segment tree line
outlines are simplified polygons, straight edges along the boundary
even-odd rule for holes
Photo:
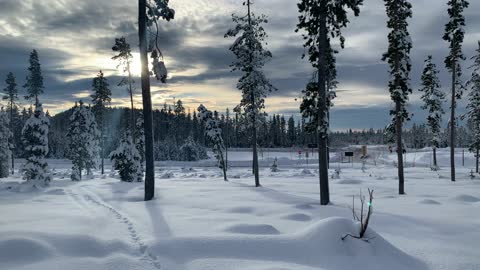
[[[222,125],[223,142],[228,146],[233,144],[252,147],[253,151],[252,166],[256,187],[260,186],[257,149],[262,143],[277,146],[314,141],[318,147],[320,199],[322,205],[329,204],[328,165],[328,151],[336,137],[330,131],[330,109],[336,96],[337,80],[336,55],[344,48],[345,38],[341,32],[350,22],[349,15],[359,16],[363,0],[300,0],[298,4],[299,21],[295,30],[302,33],[305,50],[304,57],[312,64],[312,80],[306,84],[300,108],[302,119],[300,127],[278,116],[268,118],[265,112],[265,99],[269,93],[276,90],[263,71],[263,67],[273,56],[267,47],[268,35],[263,26],[269,22],[267,16],[254,14],[252,1],[246,0],[241,4],[247,10],[241,15],[231,15],[234,26],[226,32],[225,37],[235,39],[229,49],[236,57],[230,68],[240,76],[236,85],[242,96],[231,121],[227,115]],[[163,20],[168,22],[174,19],[175,11],[169,7],[169,0],[139,0],[138,19],[139,44],[142,68],[141,77],[143,112],[145,171],[145,199],[150,200],[154,195],[154,156],[155,140],[175,140],[174,145],[180,144],[181,136],[190,135],[205,144],[194,131],[205,135],[205,130],[192,128],[193,124],[201,126],[198,120],[194,120],[195,112],[190,116],[181,110],[181,106],[175,105],[171,112],[152,109],[150,87],[150,75],[154,75],[160,82],[165,83],[168,77],[167,71],[159,45],[158,24]],[[410,55],[413,44],[408,29],[408,20],[413,16],[411,3],[407,0],[384,0],[386,14],[388,18],[386,27],[390,30],[387,37],[388,45],[386,52],[378,57],[388,65],[390,77],[388,87],[393,106],[390,112],[392,120],[385,133],[388,142],[395,143],[398,161],[399,194],[405,194],[404,185],[403,151],[408,137],[404,127],[411,115],[408,109],[409,96],[413,91],[410,82],[411,63]],[[469,127],[473,130],[470,149],[478,154],[480,145],[480,119],[478,106],[480,93],[480,46],[473,57],[472,76],[465,84],[462,80],[462,63],[466,58],[462,50],[465,33],[465,19],[462,12],[470,5],[466,0],[449,0],[448,7],[449,20],[445,25],[443,40],[447,42],[450,50],[444,61],[445,66],[452,76],[451,85],[450,116],[448,136],[451,155],[451,180],[455,182],[455,148],[458,143],[459,132],[458,123],[460,119],[467,118]],[[429,112],[427,120],[429,143],[434,150],[441,145],[441,120],[444,112],[443,105],[446,99],[438,80],[438,70],[431,56],[427,56],[422,76],[422,91],[423,108]],[[101,71],[93,82],[92,109],[100,128],[102,167],[109,138],[113,137],[105,127],[107,114],[118,115],[119,110],[106,109],[110,101],[107,82]],[[121,37],[115,40],[113,51],[119,53],[114,57],[127,75],[121,84],[127,86],[131,97],[131,105],[129,117],[113,119],[112,124],[123,120],[129,122],[130,130],[119,136],[124,145],[135,145],[137,139],[133,134],[136,116],[132,96],[131,56],[129,44]],[[34,50],[30,59],[29,76],[25,85],[28,93],[26,99],[35,101],[35,107],[30,111],[37,120],[29,122],[44,133],[48,118],[44,115],[38,96],[43,93],[43,79],[40,75],[38,56]],[[470,90],[466,115],[457,116],[458,99],[462,97],[464,90]],[[11,114],[14,110],[16,94],[7,93],[13,88],[12,75],[6,80],[11,82],[6,90]],[[41,140],[36,143],[43,149],[47,140]],[[152,71],[148,67],[148,56],[152,62]],[[10,121],[11,128],[14,132],[14,121]],[[125,138],[131,136],[130,142]]]

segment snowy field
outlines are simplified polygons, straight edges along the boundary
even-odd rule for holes
[[[212,160],[193,163],[158,163],[155,201],[143,202],[143,183],[121,183],[116,176],[110,175],[74,183],[69,180],[69,164],[64,161],[51,161],[51,167],[55,168],[55,176],[50,186],[43,190],[32,191],[19,184],[21,180],[15,176],[0,181],[0,270],[42,270],[46,269],[93,270],[99,269],[118,270],[178,269],[201,270],[248,270],[379,269],[480,270],[480,176],[470,179],[470,170],[474,167],[472,154],[465,153],[465,166],[462,166],[462,152],[458,153],[458,182],[450,183],[448,168],[433,173],[429,168],[431,156],[427,149],[406,154],[406,196],[397,195],[396,169],[393,165],[394,155],[383,150],[373,151],[363,171],[361,164],[339,163],[339,154],[332,153],[331,175],[340,168],[340,178],[330,180],[332,206],[319,206],[318,174],[311,160],[309,165],[294,150],[281,152],[270,152],[261,159],[261,188],[252,188],[253,178],[249,171],[248,152],[234,152],[229,155],[233,167],[228,171],[230,182],[223,182],[220,170],[211,166]],[[352,222],[352,196],[367,192],[367,188],[374,189],[374,210],[367,242],[351,238],[340,240],[347,233],[357,234],[358,226]],[[439,150],[440,165],[446,166],[448,162],[448,150]],[[274,157],[278,158],[280,171],[273,173],[268,167]]]

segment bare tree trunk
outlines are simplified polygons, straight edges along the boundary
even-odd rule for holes
[[[229,120],[227,117],[226,122],[226,132],[225,149],[225,163],[226,167],[225,170],[228,170],[228,155],[229,139]]]
[[[437,166],[437,158],[436,151],[436,147],[433,147],[433,167],[436,168]]]
[[[135,115],[133,99],[132,79],[130,68],[130,64],[131,63],[127,62],[127,66],[129,81],[129,92],[130,96],[131,110],[130,114],[131,118],[131,131],[132,141],[134,145],[136,143],[135,132],[136,125],[135,124]]]
[[[105,108],[103,107],[101,107],[101,129],[101,173],[103,176],[104,172],[104,162],[105,150],[104,152],[105,144],[105,136],[104,132],[105,120],[104,114],[105,112]]]
[[[479,150],[480,150],[478,147],[476,150],[476,173],[479,173]]]
[[[396,118],[395,123],[397,150],[398,164],[398,168],[399,190],[399,194],[401,195],[405,194],[404,187],[404,168],[403,153],[402,132],[402,120],[399,114],[400,114],[401,106],[400,102],[396,101]]]
[[[455,117],[456,97],[455,93],[456,71],[456,63],[453,64],[452,79],[452,92],[451,109],[451,113],[450,126],[451,130],[450,139],[450,153],[451,173],[451,181],[455,181],[455,124]]]
[[[13,121],[13,98],[10,103],[10,121],[11,143],[11,159],[12,175],[13,175],[15,170],[14,161],[14,148],[15,150],[14,143],[14,139],[13,128],[14,130]]]
[[[323,122],[325,120],[327,107],[326,100],[327,96],[326,85],[326,66],[325,68],[326,61],[327,35],[326,20],[326,16],[321,16],[320,29],[320,38],[318,46],[319,53],[318,66],[318,97],[319,104],[317,105],[318,113],[318,128],[322,128]],[[329,197],[328,168],[328,146],[327,137],[317,130],[318,144],[319,175],[320,197],[320,201],[321,205],[328,205],[330,201]],[[325,7],[322,7],[324,15],[326,12]]]
[[[141,67],[142,65],[141,76],[142,95],[143,103],[144,126],[145,136],[145,158],[146,162],[145,185],[145,201],[148,201],[154,198],[155,183],[153,149],[153,123],[152,106],[150,88],[150,82],[148,64],[147,37],[147,32],[146,0],[139,0],[139,13],[138,17],[139,33],[140,54],[141,58]]]

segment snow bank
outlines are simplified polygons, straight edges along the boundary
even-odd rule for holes
[[[301,269],[320,269],[340,270],[355,269],[402,270],[407,269],[414,270],[427,269],[423,263],[396,248],[375,232],[370,230],[366,233],[370,243],[357,239],[349,238],[342,241],[341,237],[348,233],[355,234],[359,226],[347,218],[328,218],[319,221],[296,233],[279,235],[265,235],[265,231],[271,232],[273,227],[265,224],[256,226],[239,224],[233,228],[242,229],[236,231],[240,235],[211,237],[183,237],[168,241],[159,241],[151,245],[150,252],[171,258],[178,263],[191,263],[190,269],[202,270],[207,269],[220,269],[210,267],[216,264],[219,258],[243,262],[243,269],[284,269],[282,268],[258,268],[256,261],[284,262],[301,265],[308,268],[297,268]],[[221,269],[240,269],[233,265]],[[244,235],[245,232],[258,234],[254,236]],[[250,264],[244,263],[250,260]]]

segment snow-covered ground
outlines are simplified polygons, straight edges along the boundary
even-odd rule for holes
[[[406,196],[397,196],[396,168],[392,166],[395,156],[383,150],[373,151],[364,171],[361,164],[332,163],[330,175],[340,168],[340,178],[330,180],[332,206],[319,206],[318,174],[313,164],[300,161],[296,151],[268,152],[268,157],[264,156],[261,180],[263,187],[254,189],[252,176],[248,170],[248,152],[232,152],[229,157],[234,166],[228,173],[231,182],[223,182],[220,170],[209,166],[213,161],[190,163],[160,163],[157,168],[156,199],[149,202],[143,202],[143,185],[139,183],[121,183],[115,176],[97,177],[74,184],[68,178],[68,163],[64,161],[50,161],[56,173],[50,187],[37,191],[26,191],[16,176],[0,180],[0,266],[1,270],[88,269],[134,270],[138,269],[245,270],[379,269],[480,270],[480,176],[473,180],[469,177],[473,162],[472,154],[465,154],[465,167],[461,166],[461,151],[456,183],[450,182],[448,168],[433,173],[429,168],[431,155],[427,150],[407,153],[406,184]],[[341,237],[348,233],[356,234],[358,227],[352,221],[352,196],[367,192],[367,188],[374,189],[374,212],[368,234],[369,243],[348,237],[342,242]],[[278,157],[280,172],[271,173],[268,167],[274,157]],[[440,166],[448,164],[448,150],[439,150]],[[338,160],[339,154],[332,153],[332,160]]]

